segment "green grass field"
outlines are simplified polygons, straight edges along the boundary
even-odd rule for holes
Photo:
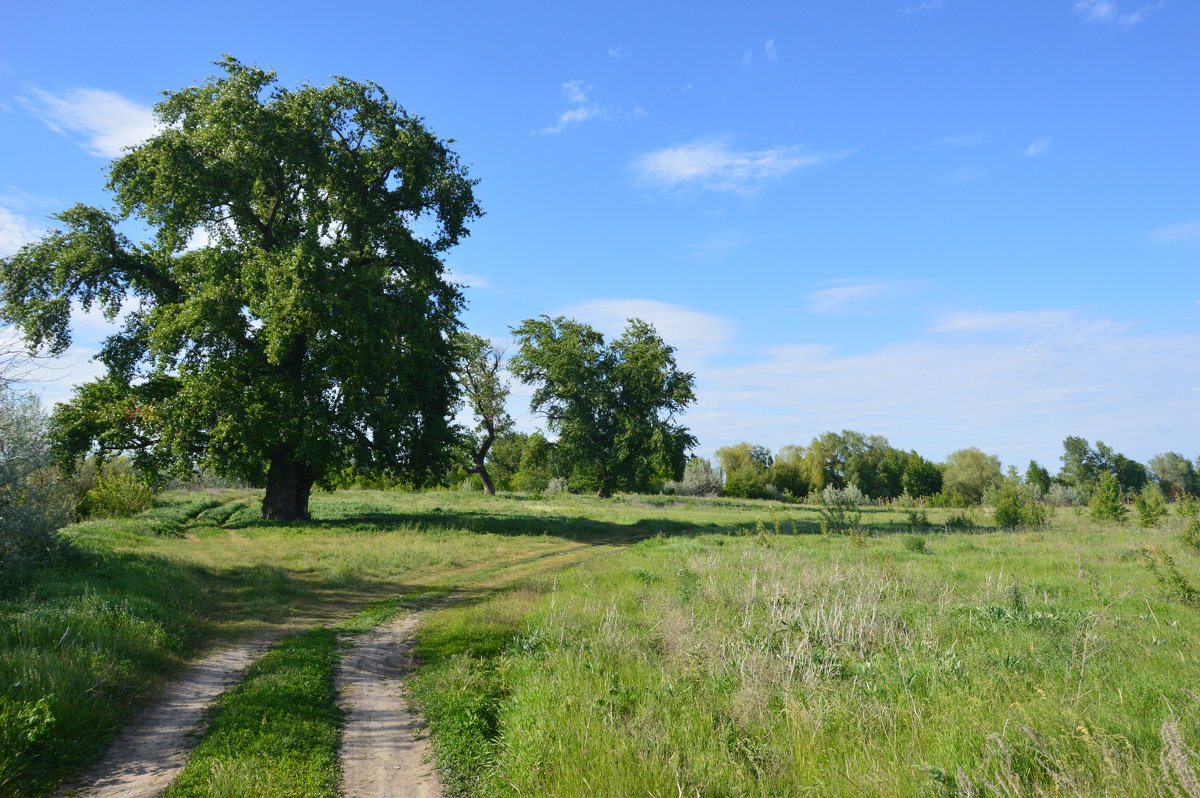
[[[624,496],[613,499],[351,491],[314,496],[315,524],[262,523],[252,492],[173,494],[139,518],[85,523],[67,529],[75,553],[51,569],[22,575],[0,587],[0,794],[43,795],[85,768],[164,680],[196,654],[297,617],[306,618],[213,707],[209,728],[169,795],[337,796],[337,711],[331,678],[341,638],[452,591],[469,590],[472,599],[431,611],[417,641],[421,668],[410,684],[412,700],[425,713],[443,781],[453,796],[651,796],[1198,796],[1200,733],[1200,611],[1186,587],[1200,584],[1200,556],[1177,542],[1181,521],[1172,515],[1160,530],[1097,524],[1061,509],[1046,529],[1000,533],[978,509],[964,531],[945,532],[946,511],[929,511],[930,525],[913,531],[904,512],[869,508],[861,520],[871,535],[819,536],[815,508],[765,502]]]

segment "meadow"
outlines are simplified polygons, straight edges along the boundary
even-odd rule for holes
[[[1182,520],[1172,514],[1156,529],[1088,521],[1083,513],[1060,508],[1045,528],[1000,532],[985,511],[928,510],[926,524],[901,509],[866,507],[856,534],[821,535],[815,507],[766,501],[642,496],[594,497],[343,491],[313,496],[314,523],[262,522],[253,491],[167,494],[138,518],[77,523],[64,532],[76,545],[62,562],[0,586],[0,794],[45,795],[80,774],[169,677],[195,656],[270,628],[280,639],[213,707],[207,730],[168,795],[338,796],[337,736],[341,719],[332,685],[334,663],[346,640],[399,613],[429,607],[415,647],[420,667],[408,684],[411,701],[424,714],[446,792],[461,796],[1041,796],[1199,796],[1200,665],[1195,644],[1200,619],[1191,585],[1200,584],[1200,556],[1179,542]]]

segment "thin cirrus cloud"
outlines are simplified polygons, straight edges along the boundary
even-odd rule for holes
[[[22,246],[39,238],[44,231],[24,217],[0,205],[0,257],[7,257],[16,253]]]
[[[758,193],[764,186],[793,172],[841,157],[846,152],[808,152],[796,146],[783,146],[760,150],[738,150],[722,139],[702,139],[690,143],[672,146],[638,156],[632,163],[632,171],[641,186],[665,191],[702,190],[750,195]]]
[[[1193,449],[1200,435],[1200,421],[1193,413],[1200,367],[1200,335],[1144,333],[1134,325],[1062,311],[956,312],[935,319],[927,329],[903,340],[847,355],[828,345],[795,342],[761,352],[750,363],[698,369],[698,403],[685,419],[706,451],[743,439],[774,447],[803,443],[824,430],[854,429],[887,435],[893,443],[939,459],[956,449],[977,445],[1021,466],[1032,457],[1053,464],[1061,439],[1070,434],[1102,439],[1143,460],[1158,451]]]
[[[825,282],[817,289],[808,294],[805,307],[808,311],[825,314],[839,314],[868,312],[880,300],[893,299],[900,295],[915,290],[917,286],[910,281],[880,279],[876,278],[844,278]]]
[[[906,14],[921,13],[939,10],[943,8],[942,0],[926,0],[923,2],[911,3],[901,7],[900,12]]]
[[[1163,5],[1162,1],[1140,5],[1136,11],[1126,11],[1114,0],[1077,0],[1074,6],[1074,12],[1089,22],[1109,24],[1124,28],[1131,27],[1143,21],[1153,12]]]
[[[695,368],[714,356],[725,352],[733,336],[734,328],[732,322],[726,317],[697,310],[681,305],[656,300],[635,298],[604,298],[589,301],[564,309],[562,314],[592,325],[609,337],[619,336],[629,319],[636,318],[651,323],[666,342],[678,349],[680,362],[687,368]]]
[[[1042,137],[1035,140],[1028,145],[1024,151],[1024,155],[1028,157],[1037,157],[1046,153],[1049,149],[1051,141],[1046,137]]]
[[[76,140],[93,155],[110,158],[118,156],[127,148],[138,144],[153,136],[161,129],[151,109],[115,93],[96,89],[74,89],[58,94],[32,88],[28,96],[18,98],[25,109],[55,132]]]
[[[1175,245],[1179,244],[1200,245],[1200,220],[1160,226],[1148,231],[1146,238],[1152,243],[1160,245]]]
[[[646,112],[640,108],[636,108],[631,112],[623,111],[608,105],[603,105],[595,101],[592,96],[593,88],[580,79],[566,82],[561,85],[562,93],[568,107],[559,114],[554,124],[534,131],[543,134],[555,134],[593,119],[611,119],[615,116],[634,118],[644,116]]]

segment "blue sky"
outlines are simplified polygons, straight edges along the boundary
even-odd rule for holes
[[[39,234],[50,214],[77,201],[104,204],[103,167],[119,149],[152,133],[157,91],[199,83],[222,52],[277,70],[283,83],[324,82],[330,74],[373,80],[455,146],[480,183],[477,195],[487,214],[447,260],[468,289],[470,329],[503,340],[509,326],[540,313],[572,315],[614,334],[631,314],[653,321],[697,378],[699,401],[687,417],[705,455],[728,443],[802,444],[824,429],[860,429],[937,459],[971,444],[1022,466],[1031,458],[1056,465],[1064,435],[1100,439],[1140,460],[1166,450],[1200,454],[1200,114],[1195,86],[1200,70],[1200,3],[1116,0],[900,0],[896,2],[689,4],[253,4],[20,4],[6,10],[0,49],[0,256]],[[71,384],[96,372],[86,358],[105,328],[101,320],[80,315],[76,349],[37,385],[48,402],[68,397]],[[522,414],[527,391],[517,390],[512,410]]]

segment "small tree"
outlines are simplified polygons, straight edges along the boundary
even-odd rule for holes
[[[943,475],[943,490],[949,494],[956,495],[973,503],[978,503],[987,489],[1000,485],[1003,479],[1000,460],[995,456],[986,454],[976,447],[955,451],[948,458]]]
[[[590,485],[602,499],[619,489],[637,489],[664,472],[677,479],[683,470],[686,451],[695,445],[695,438],[673,419],[694,401],[694,375],[677,369],[673,349],[662,340],[649,323],[631,318],[622,336],[607,346],[602,335],[586,324],[562,317],[529,319],[513,330],[520,347],[510,363],[514,376],[535,387],[530,409],[545,416],[550,431],[558,435],[557,448],[565,463],[571,467],[573,481]]]
[[[57,548],[59,543],[52,532],[70,519],[70,493],[57,480],[49,467],[50,457],[46,434],[46,418],[35,396],[19,394],[0,384],[0,566],[43,559]]]
[[[1122,500],[1122,492],[1116,476],[1110,472],[1103,472],[1089,502],[1089,515],[1092,520],[1100,521],[1109,520],[1122,523],[1128,511]]]
[[[1036,460],[1031,460],[1025,474],[1025,480],[1026,484],[1036,487],[1040,494],[1045,495],[1050,491],[1052,480],[1050,473],[1047,469],[1038,464]]]
[[[1147,484],[1137,496],[1134,503],[1138,516],[1140,526],[1148,528],[1156,527],[1167,514],[1167,508],[1165,498],[1162,491],[1156,483],[1151,482]]]
[[[476,425],[466,444],[473,465],[466,471],[479,475],[485,494],[495,495],[495,489],[486,465],[488,454],[497,437],[511,430],[514,422],[504,407],[509,393],[509,385],[501,376],[504,364],[504,351],[480,336],[468,333],[461,333],[456,337],[460,355],[458,377],[467,404],[476,419]]]

